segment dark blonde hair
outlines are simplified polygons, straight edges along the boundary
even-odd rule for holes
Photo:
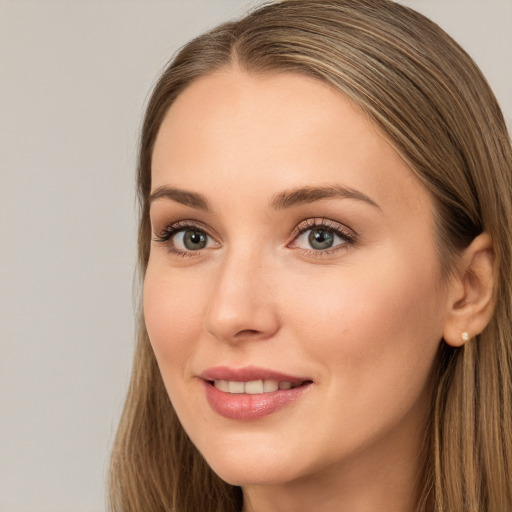
[[[265,5],[237,21],[220,26],[188,43],[175,57],[156,85],[147,108],[141,136],[138,182],[141,211],[139,234],[139,265],[142,280],[148,261],[151,235],[147,202],[151,186],[151,156],[159,127],[172,102],[193,81],[223,67],[236,65],[250,74],[264,74],[288,71],[308,75],[328,84],[358,105],[381,129],[430,192],[436,205],[437,244],[444,273],[449,273],[458,254],[481,232],[487,232],[493,241],[498,271],[495,290],[495,313],[486,329],[458,350],[442,342],[435,372],[430,421],[426,428],[423,480],[420,484],[417,512],[504,512],[512,510],[512,149],[502,114],[490,88],[473,60],[437,25],[412,10],[388,0],[286,0]],[[242,491],[221,481],[211,470],[183,431],[165,391],[141,313],[137,348],[129,391],[113,451],[110,484],[110,505],[113,512],[233,512],[242,510]]]

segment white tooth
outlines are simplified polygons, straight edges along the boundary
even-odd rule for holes
[[[229,388],[228,381],[224,380],[215,380],[214,382],[214,386],[219,390],[226,392],[230,391],[229,390]]]
[[[274,380],[267,380],[263,381],[263,392],[273,392],[278,390],[279,388],[279,382]]]
[[[280,382],[279,385],[279,389],[282,390],[287,390],[291,389],[292,385],[292,383],[290,382],[286,382],[286,381],[284,382]]]
[[[263,388],[263,381],[261,380],[256,380],[254,381],[250,381],[245,383],[245,393],[250,394],[258,394],[263,393],[264,389]]]
[[[229,381],[228,383],[229,389],[229,393],[240,394],[244,393],[244,382],[234,381]]]

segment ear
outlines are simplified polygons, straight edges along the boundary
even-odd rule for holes
[[[444,327],[444,341],[454,347],[459,347],[478,334],[482,332],[491,319],[495,306],[494,288],[496,280],[496,267],[495,256],[491,239],[487,233],[483,233],[475,238],[472,242],[463,252],[455,270],[455,276],[450,283],[448,302],[448,313]]]

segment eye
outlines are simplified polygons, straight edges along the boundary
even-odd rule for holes
[[[154,240],[168,245],[169,251],[181,255],[190,255],[190,253],[199,251],[205,249],[218,247],[219,245],[205,230],[198,226],[181,222],[166,227],[160,235]]]
[[[179,250],[186,250],[195,251],[203,249],[207,247],[210,240],[209,235],[203,231],[195,229],[187,229],[176,232],[171,238],[174,246]]]
[[[297,234],[289,247],[318,252],[333,252],[345,245],[355,243],[355,235],[341,224],[325,219],[309,219],[300,224],[296,229]]]
[[[330,249],[346,242],[332,230],[322,227],[312,229],[309,229],[302,233],[295,241],[294,246],[305,249],[312,249],[318,251]]]

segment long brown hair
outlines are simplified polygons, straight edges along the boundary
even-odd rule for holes
[[[412,10],[389,0],[286,0],[265,5],[237,21],[224,24],[190,42],[176,56],[158,81],[148,104],[141,137],[138,182],[141,212],[139,231],[139,271],[143,279],[149,256],[150,229],[147,203],[151,185],[151,154],[160,125],[171,103],[193,80],[234,63],[249,73],[298,72],[323,81],[353,100],[382,130],[431,193],[436,206],[438,252],[445,272],[449,273],[456,255],[484,230],[493,240],[498,270],[494,315],[486,329],[458,350],[441,343],[424,458],[424,475],[417,512],[504,512],[512,509],[512,151],[502,113],[485,79],[470,57],[437,25]],[[137,346],[131,383],[113,451],[110,480],[110,505],[113,512],[240,512],[243,500],[240,489],[224,483],[212,472],[184,432],[168,399],[148,338],[141,311]]]

